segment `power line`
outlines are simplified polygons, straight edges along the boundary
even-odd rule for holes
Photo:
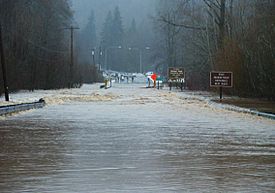
[[[53,53],[57,53],[64,54],[69,53],[69,51],[61,50],[57,50],[51,49],[41,45],[39,45],[36,43],[32,41],[20,34],[15,34],[15,32],[10,30],[6,28],[5,27],[5,31],[6,31],[10,32],[8,34],[10,38],[11,36],[11,38],[15,36],[18,36],[27,43],[30,44],[35,47],[47,52]]]
[[[65,53],[69,53],[69,51],[56,50],[50,49],[46,47],[39,45],[36,44],[30,40],[26,40],[26,38],[25,41],[27,41],[27,42],[35,47],[40,48],[40,49],[48,52],[57,53],[64,54]]]

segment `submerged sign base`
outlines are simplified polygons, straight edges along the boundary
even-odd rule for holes
[[[216,71],[212,71],[210,74],[210,87],[218,87],[220,91],[220,99],[221,101],[223,97],[222,96],[223,91],[221,90],[224,88],[232,88],[233,86],[233,72],[228,72]]]

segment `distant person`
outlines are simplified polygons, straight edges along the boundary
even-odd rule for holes
[[[134,76],[132,76],[132,84],[134,81]]]
[[[154,72],[151,76],[151,77],[153,81],[153,87],[156,88],[156,82],[157,76]]]
[[[150,78],[148,76],[147,80],[148,84],[148,89],[150,86]]]

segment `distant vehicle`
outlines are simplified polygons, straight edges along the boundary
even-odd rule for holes
[[[166,77],[164,76],[159,75],[156,81],[158,82],[158,81],[162,83],[166,83],[167,81]]]
[[[151,76],[155,73],[150,71],[146,73],[145,76],[149,77],[147,76]]]
[[[165,79],[166,78],[162,76],[158,76],[156,80],[156,86],[162,88],[164,87]]]

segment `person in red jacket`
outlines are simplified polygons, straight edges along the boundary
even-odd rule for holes
[[[154,82],[154,88],[156,88],[156,82],[157,76],[154,72],[151,77]]]

